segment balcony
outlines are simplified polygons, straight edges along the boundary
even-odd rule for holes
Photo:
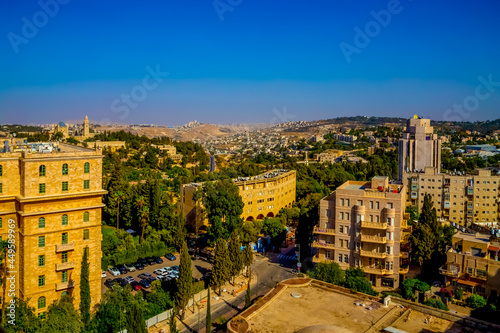
[[[361,223],[361,227],[364,228],[378,229],[382,230],[386,230],[387,228],[387,223],[372,222],[362,221]]]
[[[74,269],[75,267],[75,262],[73,261],[69,262],[68,262],[56,264],[56,271],[61,271],[70,269]]]
[[[69,244],[56,244],[56,253],[58,253],[63,252],[70,251],[74,250],[75,246],[75,243],[71,243]]]
[[[361,235],[361,241],[364,242],[376,243],[385,244],[387,241],[386,237],[376,236],[365,235]]]
[[[473,210],[467,210],[467,217],[472,217],[473,215]]]
[[[409,259],[410,255],[409,257],[409,252],[401,251],[400,252],[400,258],[407,259]]]
[[[443,201],[443,208],[448,209],[450,208],[450,201]]]
[[[405,266],[407,267],[400,267],[399,270],[399,274],[407,274],[409,271],[409,266]]]
[[[335,248],[335,244],[331,243],[328,243],[320,241],[315,241],[314,243],[313,241],[312,247],[317,248],[333,249]]]
[[[56,284],[56,291],[59,291],[67,289],[72,288],[75,286],[75,281],[73,280],[71,280],[67,282],[57,283]]]
[[[334,262],[334,260],[326,258],[321,258],[317,255],[314,256],[312,261],[315,263],[319,263],[324,262],[330,263]]]
[[[418,193],[416,191],[412,191],[411,194],[411,199],[417,199],[418,197]]]
[[[385,216],[390,217],[395,217],[395,209],[393,208],[385,208],[384,210]]]
[[[368,267],[363,267],[363,269],[365,273],[383,275],[388,274],[392,274],[393,272],[394,271],[383,269],[385,268],[370,267],[366,266]]]
[[[313,233],[318,234],[334,235],[335,233],[335,229],[323,228],[315,228]]]
[[[470,196],[474,195],[474,188],[472,186],[468,186],[467,189],[467,195],[472,195]]]
[[[444,266],[440,268],[439,269],[439,273],[442,275],[444,275],[457,278],[459,277],[459,270],[455,267],[449,270],[443,267],[447,267],[445,266]]]
[[[361,256],[377,258],[384,259],[387,257],[387,253],[385,252],[368,251],[364,250],[360,250],[360,254]]]
[[[412,233],[406,232],[401,232],[400,239],[400,243],[408,243],[410,238],[410,234]]]

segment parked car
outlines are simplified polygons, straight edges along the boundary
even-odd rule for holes
[[[153,273],[157,275],[158,276],[164,275],[164,274],[168,271],[164,269],[166,268],[159,268],[161,269],[156,269]]]
[[[179,270],[179,266],[177,265],[173,266],[172,265],[171,269],[178,272]]]
[[[124,278],[116,278],[114,281],[114,283],[118,283],[121,287],[124,287],[129,284],[128,283]]]
[[[139,259],[138,262],[145,266],[148,264],[147,260],[145,259]]]
[[[168,260],[172,261],[176,260],[176,257],[171,253],[170,253],[165,256]]]
[[[151,283],[156,280],[157,280],[157,278],[153,276],[150,277],[146,279]]]
[[[146,258],[148,265],[152,265],[156,264],[156,262],[154,258],[155,257],[150,257]]]
[[[124,265],[119,265],[116,267],[120,272],[122,274],[126,274],[127,272],[127,270]]]
[[[109,288],[112,288],[113,284],[113,279],[108,278],[104,283],[105,286]]]
[[[161,257],[156,256],[154,257],[153,257],[157,264],[161,264],[163,263],[163,259],[159,258]]]
[[[128,285],[129,284],[134,281],[135,281],[133,277],[131,276],[128,276],[124,277],[124,280],[127,281]]]
[[[124,265],[126,269],[130,272],[134,272],[136,270],[136,266],[135,268],[134,264],[126,264]]]
[[[107,277],[107,275],[105,271],[103,269],[101,276],[101,278],[103,278]]]
[[[138,270],[142,270],[144,269],[144,265],[141,263],[138,262],[134,264],[135,268]]]
[[[121,274],[119,270],[115,267],[109,267],[108,270],[113,276],[119,276]]]
[[[138,282],[134,280],[134,281],[130,283],[130,284],[132,288],[132,290],[136,290],[136,291],[141,289],[141,284]]]
[[[152,276],[150,273],[145,272],[138,275],[138,277],[142,279],[146,279]]]
[[[148,280],[144,279],[143,279],[139,282],[140,284],[143,288],[149,288],[150,286],[150,282]]]

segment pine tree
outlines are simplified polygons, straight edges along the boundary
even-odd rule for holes
[[[226,243],[223,239],[219,239],[216,243],[216,246],[214,258],[214,263],[212,269],[211,281],[210,284],[219,289],[219,295],[221,295],[221,287],[229,280],[230,274],[229,267],[231,266],[229,260],[229,255]]]
[[[191,260],[190,256],[188,252],[187,242],[184,240],[181,250],[180,258],[179,273],[179,277],[176,282],[177,287],[177,291],[175,297],[176,304],[177,304],[179,309],[182,310],[182,320],[185,315],[185,309],[191,295],[192,289],[192,273]]]
[[[230,265],[230,274],[233,279],[232,283],[234,287],[236,276],[239,274],[243,267],[243,261],[241,248],[241,244],[239,240],[237,231],[234,231],[231,235],[228,248]]]
[[[248,244],[246,244],[244,249],[243,252],[243,264],[247,269],[247,276],[249,276],[249,270],[253,262],[253,253],[250,245]]]
[[[176,316],[177,314],[175,301],[174,301],[172,310],[171,315],[169,319],[169,332],[172,333],[179,333],[179,330],[177,329]]]
[[[80,311],[83,323],[86,325],[88,325],[90,321],[90,313],[91,297],[90,293],[89,272],[89,267],[88,256],[89,248],[85,246],[84,250],[82,262],[81,266],[80,289]]]
[[[211,331],[212,324],[211,313],[211,307],[210,300],[211,302],[210,295],[210,288],[211,290],[210,286],[208,289],[207,299],[207,303],[206,322],[206,333],[210,333]]]
[[[139,308],[138,302],[133,302],[130,306],[126,314],[126,326],[127,332],[142,333],[147,333],[146,323],[144,317],[142,309]]]
[[[412,233],[410,236],[410,240],[412,244],[412,259],[422,265],[426,261],[430,260],[433,253],[437,245],[437,235],[439,231],[439,226],[437,220],[436,210],[433,206],[432,198],[429,194],[425,194],[424,199],[424,203],[420,214],[418,223],[416,224]]]

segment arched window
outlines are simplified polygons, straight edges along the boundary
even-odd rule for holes
[[[0,165],[0,176],[3,176],[3,167],[4,166]]]
[[[61,294],[61,298],[62,298],[67,295],[67,291],[63,291]]]
[[[66,164],[63,164],[62,169],[62,174],[64,175],[68,175],[68,164],[64,163]]]
[[[45,219],[44,217],[40,217],[38,222],[39,224],[39,228],[44,228],[45,226]]]
[[[89,162],[86,162],[84,165],[84,173],[90,173],[90,166]]]
[[[40,177],[45,176],[46,172],[46,168],[45,165],[41,165],[39,168],[39,175]]]
[[[68,217],[65,213],[63,216],[62,214],[62,225],[68,225]]]
[[[38,298],[38,309],[42,309],[46,307],[46,299],[43,295],[42,297]]]
[[[89,222],[89,212],[84,212],[83,217],[83,222]]]

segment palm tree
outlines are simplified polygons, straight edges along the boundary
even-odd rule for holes
[[[144,233],[150,215],[149,208],[147,207],[143,207],[139,212],[139,216],[142,229],[141,234],[140,241],[141,245],[143,243]]]

